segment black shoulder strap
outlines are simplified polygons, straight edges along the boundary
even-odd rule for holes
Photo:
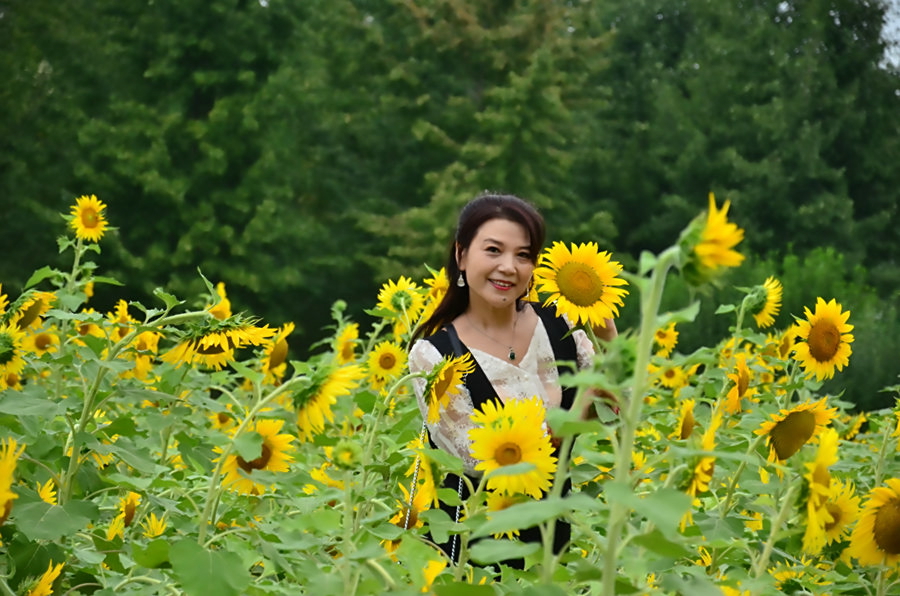
[[[534,309],[541,318],[548,335],[560,375],[567,373],[575,374],[577,362],[577,347],[574,337],[569,333],[570,329],[564,318],[556,315],[556,309],[552,306],[543,306],[534,302]],[[565,409],[570,409],[574,401],[576,391],[574,387],[563,387],[561,406]]]

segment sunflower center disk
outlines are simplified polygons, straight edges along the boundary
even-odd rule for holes
[[[47,350],[52,344],[52,340],[49,335],[45,334],[39,334],[35,339],[35,346],[38,350],[43,351]]]
[[[273,370],[285,361],[288,351],[287,341],[279,340],[275,345],[272,350],[269,361],[268,369]]]
[[[818,321],[811,329],[807,340],[809,348],[810,354],[814,359],[820,362],[828,362],[832,360],[837,353],[841,342],[841,336],[838,329],[831,322],[825,321]]]
[[[880,549],[890,555],[896,555],[900,554],[900,499],[895,498],[880,507],[878,512],[875,517],[874,526],[874,539]]]
[[[507,442],[498,447],[495,452],[495,460],[502,466],[515,464],[521,461],[521,449],[516,443]]]
[[[379,365],[382,370],[391,370],[396,364],[396,356],[389,353],[384,353],[379,358]]]
[[[602,298],[604,290],[604,286],[601,279],[592,268],[584,264],[576,262],[570,262],[561,267],[557,274],[557,283],[561,295],[577,306],[584,307],[591,306]]]
[[[269,462],[272,453],[270,447],[264,443],[262,447],[262,452],[260,456],[248,462],[238,455],[236,460],[239,467],[244,471],[248,473],[252,473],[252,470],[264,469]]]
[[[98,222],[98,215],[95,209],[87,208],[83,210],[81,216],[82,224],[87,228],[93,228],[97,226]]]
[[[784,461],[797,452],[812,436],[816,426],[815,415],[807,411],[797,411],[789,414],[770,431],[772,445],[779,459]]]
[[[843,511],[840,507],[832,503],[826,503],[826,508],[832,519],[832,521],[826,523],[824,527],[826,532],[831,530],[836,527],[838,527],[841,523]]]

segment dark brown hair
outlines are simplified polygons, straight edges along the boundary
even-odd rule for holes
[[[414,333],[414,338],[426,337],[439,330],[465,311],[469,303],[469,286],[457,287],[457,281],[460,275],[457,253],[468,248],[482,225],[490,220],[503,219],[522,225],[529,237],[529,251],[532,262],[536,264],[545,240],[545,226],[543,217],[531,204],[513,195],[495,194],[482,194],[467,203],[460,212],[455,234],[450,246],[445,268],[449,284],[447,291],[431,316],[417,327]]]

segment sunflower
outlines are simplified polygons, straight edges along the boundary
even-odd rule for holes
[[[229,489],[244,494],[262,494],[267,488],[252,475],[257,471],[274,472],[287,472],[289,468],[289,463],[293,461],[293,456],[289,454],[294,449],[292,445],[294,438],[291,434],[279,434],[285,421],[276,419],[262,419],[253,423],[249,428],[250,432],[255,432],[261,436],[262,440],[261,454],[249,462],[239,455],[231,455],[227,456],[222,469],[224,476],[223,485]]]
[[[539,499],[550,487],[550,481],[556,469],[556,458],[552,456],[553,449],[549,436],[544,429],[544,406],[538,397],[525,400],[513,400],[499,407],[495,401],[486,402],[482,409],[472,414],[471,418],[476,427],[469,431],[470,455],[478,462],[474,469],[488,474],[487,489],[506,494],[523,493]],[[519,463],[533,464],[529,470],[511,474],[493,473],[501,468]]]
[[[5,314],[7,307],[9,303],[7,295],[3,293],[2,288],[2,283],[0,283],[0,317]]]
[[[427,499],[433,507],[439,506],[439,500],[435,483],[431,459],[425,454],[424,450],[426,447],[423,437],[419,436],[414,439],[407,444],[407,448],[411,449],[416,455],[415,459],[406,472],[406,476],[412,476],[416,478],[417,488],[417,492],[423,494],[423,498]]]
[[[124,521],[124,513],[119,513],[111,520],[106,532],[106,537],[107,541],[113,541],[115,538],[124,539],[124,532],[125,528]]]
[[[64,565],[63,562],[55,566],[51,560],[48,565],[47,569],[37,581],[27,594],[27,596],[50,596],[52,593],[52,588],[54,583],[59,576]]]
[[[715,456],[709,455],[703,455],[695,466],[693,473],[686,491],[690,496],[695,497],[709,490],[709,487],[715,467]],[[713,451],[716,445],[715,438],[716,433],[722,422],[723,416],[722,408],[717,407],[713,412],[710,422],[706,430],[701,437],[700,442],[700,448],[704,451]]]
[[[117,303],[113,311],[107,313],[107,319],[114,330],[110,338],[114,341],[118,341],[123,339],[131,332],[138,322],[128,312],[128,303],[121,298]]]
[[[267,326],[259,327],[237,315],[222,321],[213,318],[202,321],[188,330],[181,342],[161,356],[162,361],[173,364],[178,367],[185,363],[190,364],[196,363],[219,370],[226,364],[234,359],[234,350],[251,345],[260,345],[275,334],[275,330]]]
[[[475,364],[470,352],[458,357],[447,357],[440,361],[428,378],[425,393],[427,397],[427,420],[430,425],[438,422],[441,408],[446,408],[452,396],[459,395],[466,376],[475,369]]]
[[[402,373],[406,365],[406,354],[401,347],[397,343],[389,341],[384,341],[375,346],[369,356],[367,361],[369,373],[373,376],[383,380],[396,378]]]
[[[418,528],[423,526],[424,522],[419,518],[419,514],[429,509],[431,505],[431,497],[419,490],[415,491],[411,498],[409,492],[402,483],[397,483],[403,494],[403,500],[397,500],[398,512],[388,521],[404,529]]]
[[[766,279],[761,287],[760,294],[756,308],[750,309],[758,327],[762,328],[766,328],[773,325],[781,307],[783,286],[780,281],[771,276]]]
[[[851,535],[848,553],[862,565],[881,565],[896,566],[900,565],[900,478],[893,478],[886,481],[887,486],[876,487],[867,496],[867,500],[854,529]]]
[[[141,527],[144,529],[143,536],[149,539],[156,538],[163,535],[167,528],[167,522],[164,514],[160,519],[152,511],[149,516],[141,523]]]
[[[721,210],[717,209],[714,195],[711,191],[708,196],[709,206],[705,224],[700,234],[699,242],[693,247],[693,251],[701,266],[708,270],[714,271],[721,267],[738,267],[745,257],[733,249],[742,241],[744,236],[744,231],[735,224],[727,221],[727,214],[731,202],[726,200]]]
[[[23,357],[24,351],[25,334],[14,324],[0,325],[0,377],[6,378],[9,375],[19,375],[25,367],[25,361]]]
[[[859,515],[860,503],[859,497],[854,494],[854,486],[852,482],[845,482],[838,480],[833,480],[830,487],[828,498],[825,504],[830,518],[825,524],[826,544],[843,541],[847,537],[849,528],[857,519]]]
[[[423,573],[424,583],[420,591],[423,593],[431,593],[431,586],[438,575],[447,567],[448,563],[446,559],[442,558],[437,560],[428,560],[422,572]]]
[[[294,405],[297,411],[297,420],[300,441],[308,441],[324,430],[326,420],[330,422],[334,422],[334,415],[330,407],[337,402],[338,397],[349,395],[358,386],[359,382],[365,375],[361,365],[348,365],[331,370],[320,380],[305,390],[294,395]]]
[[[679,332],[675,330],[676,323],[672,322],[665,327],[657,329],[654,335],[654,341],[658,348],[656,355],[666,358],[670,356],[677,343]]]
[[[24,330],[30,327],[40,327],[43,321],[42,317],[50,310],[56,300],[56,294],[52,292],[34,291],[29,291],[24,294],[11,305],[8,312],[4,313],[3,322],[9,320],[20,329]]]
[[[379,291],[377,307],[389,311],[396,317],[408,322],[416,320],[424,305],[425,301],[422,288],[409,278],[401,276],[395,284],[391,279],[385,283]]]
[[[841,305],[833,299],[826,303],[820,296],[817,300],[814,314],[805,306],[806,321],[797,322],[797,337],[799,341],[794,346],[794,359],[800,362],[808,377],[815,376],[817,380],[832,378],[836,369],[840,372],[848,363],[852,351],[849,344],[854,341],[853,335],[849,333],[854,327],[846,323],[851,311],[842,311]]]
[[[41,500],[48,504],[55,505],[57,504],[57,495],[55,481],[50,477],[44,484],[36,483],[36,491]]]
[[[154,358],[158,351],[158,343],[162,336],[160,333],[153,331],[143,331],[136,336],[131,343],[129,351],[125,353],[125,357],[134,361],[134,367],[125,371],[119,375],[123,378],[133,378],[146,381],[149,377],[154,363]]]
[[[727,378],[734,383],[726,396],[724,405],[727,414],[735,414],[742,411],[742,400],[745,398],[751,398],[754,392],[750,387],[751,373],[747,363],[748,354],[742,352],[735,355],[736,366],[734,372],[727,375]]]
[[[691,399],[680,401],[678,422],[669,437],[682,440],[686,439],[691,436],[695,424],[694,411],[695,401]]]
[[[359,327],[358,323],[351,323],[344,326],[336,336],[333,345],[333,349],[336,355],[337,363],[341,365],[356,361],[356,354],[355,352],[357,341],[359,337]]]
[[[70,227],[74,229],[77,238],[89,242],[98,242],[102,237],[107,227],[107,222],[103,214],[107,206],[93,195],[76,198],[76,204],[71,209]]]
[[[486,502],[488,514],[488,519],[490,519],[490,513],[504,510],[512,506],[525,501],[527,496],[519,494],[510,494],[493,491],[488,491]],[[494,534],[493,537],[498,539],[504,537],[512,539],[520,534],[519,529],[515,529]]]
[[[216,293],[217,295],[214,303],[210,305],[207,305],[206,309],[218,320],[224,320],[231,316],[232,316],[231,304],[227,296],[224,282],[219,282],[216,286]]]
[[[556,242],[541,255],[540,264],[534,271],[535,284],[538,291],[548,293],[544,306],[555,303],[558,314],[565,315],[575,324],[584,323],[596,328],[605,328],[607,320],[618,315],[618,306],[622,306],[628,291],[617,286],[627,285],[627,281],[617,276],[622,270],[621,263],[610,260],[610,252],[599,252],[597,243],[571,244],[571,250],[561,242]]]
[[[295,330],[295,324],[292,322],[288,322],[276,330],[274,336],[264,344],[263,353],[260,364],[261,368],[265,375],[264,382],[269,384],[276,385],[280,384],[288,364],[286,362],[289,351],[289,345],[286,338]]]
[[[771,420],[765,422],[754,433],[758,435],[768,435],[768,442],[770,450],[769,460],[783,462],[797,452],[802,446],[815,437],[831,422],[835,415],[837,408],[826,408],[826,397],[816,402],[806,401],[789,410],[783,408],[779,413],[771,415]]]
[[[808,491],[807,502],[807,523],[802,542],[803,551],[809,554],[818,554],[826,543],[825,525],[833,520],[826,505],[830,493],[831,483],[831,476],[829,468],[838,461],[838,433],[832,428],[827,428],[822,431],[819,442],[819,446],[815,460],[806,464],[807,472],[804,476],[807,482]]]
[[[76,319],[74,325],[77,336],[72,341],[79,345],[87,345],[81,338],[86,336],[90,336],[103,338],[106,337],[106,332],[99,322],[102,316],[92,308],[87,308],[77,314],[85,316],[85,319]]]
[[[19,496],[12,489],[17,461],[24,451],[25,445],[19,446],[15,438],[11,438],[0,440],[0,526],[4,523],[12,508],[13,502]]]

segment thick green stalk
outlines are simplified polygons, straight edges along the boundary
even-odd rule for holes
[[[780,530],[794,506],[793,501],[794,494],[797,487],[796,484],[790,486],[783,498],[782,506],[776,518],[772,523],[770,534],[765,544],[760,558],[756,560],[753,566],[751,575],[754,577],[760,577],[767,569],[768,563]]]
[[[677,262],[680,250],[675,246],[668,249],[660,255],[651,273],[647,292],[641,295],[641,321],[636,350],[636,358],[630,396],[625,405],[620,426],[620,436],[616,457],[614,476],[615,481],[631,485],[632,454],[636,430],[639,423],[643,402],[643,396],[647,390],[648,376],[647,371],[654,337],[656,330],[656,322],[668,270]],[[609,596],[615,594],[615,583],[617,572],[617,552],[622,533],[631,513],[627,506],[618,502],[613,502],[610,508],[610,519],[607,536],[607,548],[604,558],[603,588],[602,594]]]

